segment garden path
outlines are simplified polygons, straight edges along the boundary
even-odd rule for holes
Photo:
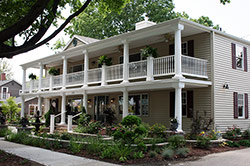
[[[75,156],[63,153],[56,152],[49,150],[44,149],[25,145],[13,143],[11,142],[5,141],[2,139],[0,139],[0,150],[19,156],[26,159],[31,160],[44,165],[49,166],[82,166],[86,165],[91,166],[117,166],[114,164],[103,162],[96,160]]]

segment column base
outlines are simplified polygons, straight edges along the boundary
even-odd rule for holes
[[[184,75],[174,75],[176,76],[172,77],[172,79],[184,79],[186,78],[182,76]]]
[[[147,81],[153,81],[155,79],[151,77],[147,77],[146,80]]]
[[[89,86],[87,85],[83,85],[82,88],[87,88]]]
[[[62,87],[61,90],[65,90],[66,88],[67,87]]]
[[[120,83],[123,84],[128,84],[130,82],[128,80],[124,80]]]
[[[61,122],[57,125],[62,126],[67,124],[65,122]]]

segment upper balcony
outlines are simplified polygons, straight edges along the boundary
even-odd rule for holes
[[[146,81],[151,78],[155,79],[159,79],[166,78],[166,76],[173,76],[175,73],[175,58],[174,54],[169,56],[166,56],[144,60],[133,62],[128,63],[128,70],[129,68],[128,77],[129,80],[138,81]],[[117,65],[108,66],[104,66],[101,68],[89,69],[87,73],[88,73],[88,85],[97,86],[110,84],[119,83],[123,80],[123,64],[119,64]],[[182,67],[182,73],[184,76],[188,76],[196,78],[208,78],[207,69],[207,60],[181,55]],[[51,76],[41,79],[42,83],[41,90],[52,90],[59,89],[63,87],[63,75],[56,76]],[[66,87],[78,87],[84,85],[84,71],[80,71],[66,74]],[[29,93],[39,90],[39,80],[27,81],[24,91]]]

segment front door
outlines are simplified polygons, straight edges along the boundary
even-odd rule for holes
[[[107,104],[108,106],[108,101],[109,97],[107,96],[95,96],[94,99],[94,119],[98,121],[104,121],[104,119],[103,112],[105,111]]]

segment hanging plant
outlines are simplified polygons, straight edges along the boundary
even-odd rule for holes
[[[157,48],[153,48],[149,46],[144,47],[146,48],[141,49],[141,56],[144,58],[151,57],[149,56],[156,58],[157,58],[158,54],[157,52]]]
[[[54,67],[51,67],[48,71],[48,73],[52,76],[54,76],[59,75],[59,71]]]
[[[29,76],[29,79],[34,80],[38,79],[36,78],[38,77],[34,74],[32,72]]]
[[[112,65],[112,58],[107,58],[107,56],[105,55],[101,56],[100,56],[98,60],[98,62],[101,66],[102,65],[104,64],[108,66]]]

